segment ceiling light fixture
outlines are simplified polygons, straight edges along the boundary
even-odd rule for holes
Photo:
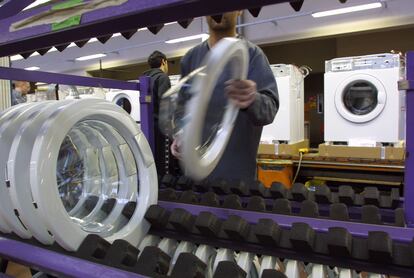
[[[99,58],[106,57],[106,54],[100,53],[98,54],[89,55],[85,56],[79,57],[74,60],[78,61],[85,61]]]
[[[30,71],[35,71],[40,69],[40,67],[34,66],[25,68],[23,69]]]
[[[181,38],[173,39],[165,41],[165,43],[169,44],[173,44],[183,42],[200,39],[202,39],[202,41],[206,41],[204,40],[208,39],[209,35],[205,33],[201,34],[195,35],[183,37]]]
[[[383,4],[380,2],[375,2],[377,3],[372,3],[368,4],[353,6],[344,8],[336,9],[325,11],[312,13],[312,16],[315,18],[325,17],[330,16],[343,14],[361,11],[374,9],[383,7]]]

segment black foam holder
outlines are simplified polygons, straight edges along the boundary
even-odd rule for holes
[[[200,205],[202,205],[216,207],[220,205],[220,202],[218,196],[213,192],[209,192],[205,193],[201,196]]]
[[[317,203],[313,201],[308,200],[304,200],[301,205],[300,216],[316,218],[319,217],[319,208]]]
[[[240,209],[242,208],[242,204],[241,200],[239,196],[234,194],[232,194],[228,196],[224,199],[223,206],[223,208],[234,209]]]
[[[167,211],[163,208],[157,205],[153,205],[148,208],[148,209],[145,215],[145,219],[150,222],[152,226],[159,229],[163,228],[167,225],[169,217],[170,217],[169,212]]]
[[[368,234],[368,249],[370,260],[374,261],[378,263],[388,263],[392,262],[393,252],[393,240],[389,237],[388,233],[380,231],[370,231]]]
[[[185,176],[181,176],[177,181],[175,185],[177,186],[175,187],[181,190],[187,190],[191,189],[192,185],[192,180],[189,178]]]
[[[215,272],[213,276],[213,278],[243,278],[247,277],[247,273],[242,269],[234,262],[228,261],[221,261],[218,265]]]
[[[222,223],[221,222],[215,215],[209,212],[201,212],[197,217],[195,223],[196,228],[200,231],[200,233],[206,236],[211,237],[217,237],[220,231]]]
[[[279,214],[283,214],[290,215],[292,212],[291,208],[291,204],[289,200],[285,199],[276,199],[274,203],[273,210],[273,212]]]
[[[159,192],[159,197],[158,195],[159,200],[168,201],[176,201],[178,197],[176,191],[170,188],[166,189],[165,189]]]
[[[281,198],[283,199],[287,197],[287,190],[283,184],[279,182],[273,182],[270,189],[270,193],[273,198],[277,199]]]
[[[404,209],[402,208],[398,208],[394,210],[395,218],[394,224],[397,226],[401,227],[405,227],[406,224],[405,217]]]
[[[265,269],[262,274],[261,278],[288,278],[285,274],[275,269]]]
[[[209,182],[205,180],[201,180],[203,181],[197,181],[193,182],[193,187],[195,191],[200,192],[205,192],[209,191]]]
[[[378,207],[373,205],[365,205],[362,207],[361,218],[362,222],[370,224],[382,224],[381,217],[381,215]]]
[[[99,197],[97,196],[90,196],[86,199],[85,204],[85,206],[86,210],[90,212],[95,208],[97,203],[99,199]]]
[[[397,208],[400,203],[400,194],[399,190],[401,190],[398,188],[392,188],[390,194],[391,201],[391,205],[393,208]]]
[[[181,278],[185,277],[192,278],[204,278],[205,276],[206,264],[199,259],[198,257],[191,253],[181,253],[178,258],[175,264],[171,274],[169,277],[174,278]]]
[[[115,240],[108,250],[104,260],[106,264],[118,268],[124,268],[126,267],[131,268],[135,266],[139,252],[139,250],[128,242],[124,240]]]
[[[363,194],[364,202],[367,205],[372,205],[379,206],[380,200],[380,193],[377,187],[366,187]]]
[[[259,181],[256,180],[256,181],[251,182],[249,185],[250,194],[253,195],[265,197],[271,197],[270,191]]]
[[[327,238],[327,242],[328,248],[330,255],[334,256],[343,257],[350,257],[352,253],[352,235],[345,228],[337,227],[331,227],[328,231]]]
[[[231,193],[230,190],[230,186],[228,182],[226,180],[217,178],[218,179],[215,179],[208,184],[210,184],[210,188],[216,193],[220,195],[226,195]]]
[[[316,235],[315,236],[315,231],[306,223],[298,223],[298,222],[292,224],[290,232],[290,241],[294,249],[298,251],[309,252],[313,252],[315,239]]]
[[[349,214],[347,205],[343,203],[334,203],[336,204],[331,204],[329,208],[329,217],[333,220],[345,221],[349,221]]]
[[[159,248],[154,246],[146,246],[139,257],[135,268],[136,268],[138,273],[149,277],[153,277],[159,275],[166,275],[169,269],[170,262],[171,258]]]
[[[294,200],[300,202],[301,202],[307,199],[308,197],[308,190],[303,183],[294,183],[291,189],[291,193]]]
[[[103,262],[104,259],[111,245],[110,243],[101,237],[95,234],[90,234],[85,238],[77,251],[77,255],[82,258],[88,260],[94,261]]]
[[[256,196],[252,196],[249,201],[247,206],[247,210],[257,211],[262,212],[266,211],[266,205],[265,201],[262,197]]]
[[[339,186],[338,194],[338,198],[340,202],[350,206],[354,204],[355,197],[355,193],[352,187],[344,185],[345,186]]]
[[[250,230],[250,224],[244,219],[238,216],[234,215],[230,215],[224,222],[222,228],[222,229],[225,233],[229,239],[233,239],[241,241],[243,241],[247,240]]]
[[[198,202],[198,199],[196,194],[191,190],[183,191],[179,198],[178,201],[182,203],[195,204],[199,203]]]
[[[248,196],[249,194],[249,188],[248,184],[243,181],[239,180],[231,180],[229,184],[229,188],[232,193],[241,196]]]
[[[179,208],[175,208],[171,213],[170,217],[169,217],[168,221],[177,231],[186,232],[191,232],[195,220],[191,213],[183,209]]]
[[[327,204],[331,203],[331,198],[332,196],[330,188],[326,185],[316,186],[315,197],[315,199],[317,203]]]
[[[270,246],[274,246],[278,245],[281,233],[281,229],[277,223],[270,219],[259,219],[258,223],[254,226],[253,227],[253,233],[256,237],[259,242]]]
[[[137,203],[135,202],[128,202],[124,207],[122,211],[122,213],[127,219],[131,219],[135,211]]]
[[[176,180],[176,179],[173,175],[167,174],[166,176],[165,174],[161,180],[161,185],[165,186],[166,187],[171,187],[175,186]]]

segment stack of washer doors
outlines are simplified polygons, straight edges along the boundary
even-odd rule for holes
[[[121,108],[104,100],[94,99],[77,100],[50,101],[17,105],[0,114],[0,180],[0,233],[13,233],[24,239],[33,238],[46,245],[50,245],[55,242],[67,250],[76,251],[88,234],[96,234],[110,242],[121,238],[134,245],[138,244],[146,234],[150,225],[143,217],[149,206],[157,202],[157,178],[153,157],[146,139],[133,119]],[[133,207],[132,217],[127,218],[123,213],[126,206]]]

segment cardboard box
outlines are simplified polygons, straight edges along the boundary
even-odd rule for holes
[[[358,147],[342,145],[330,145],[325,143],[319,145],[319,155],[326,157],[351,158],[373,159],[396,160],[404,160],[405,156],[405,147]]]
[[[299,151],[299,149],[305,148],[309,148],[309,140],[304,140],[304,141],[292,144],[261,144],[259,145],[258,154],[261,155],[289,155],[291,156],[298,155]]]

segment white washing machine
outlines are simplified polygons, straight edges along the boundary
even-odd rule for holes
[[[278,64],[274,65],[270,65],[276,79],[279,97],[279,110],[272,124],[264,126],[262,133],[261,140],[264,143],[296,143],[304,140],[304,75],[300,69],[293,65]]]
[[[124,110],[128,112],[135,121],[139,123],[140,121],[140,95],[139,91],[121,90],[115,89],[113,89],[106,93],[106,100],[107,100],[114,103],[119,106],[121,106]]]
[[[332,59],[325,63],[326,70],[324,78],[325,88],[325,142],[346,142],[350,145],[360,145],[384,143],[398,144],[405,139],[405,91],[398,91],[398,82],[405,77],[405,65],[403,57],[397,54],[379,54],[373,55]]]

